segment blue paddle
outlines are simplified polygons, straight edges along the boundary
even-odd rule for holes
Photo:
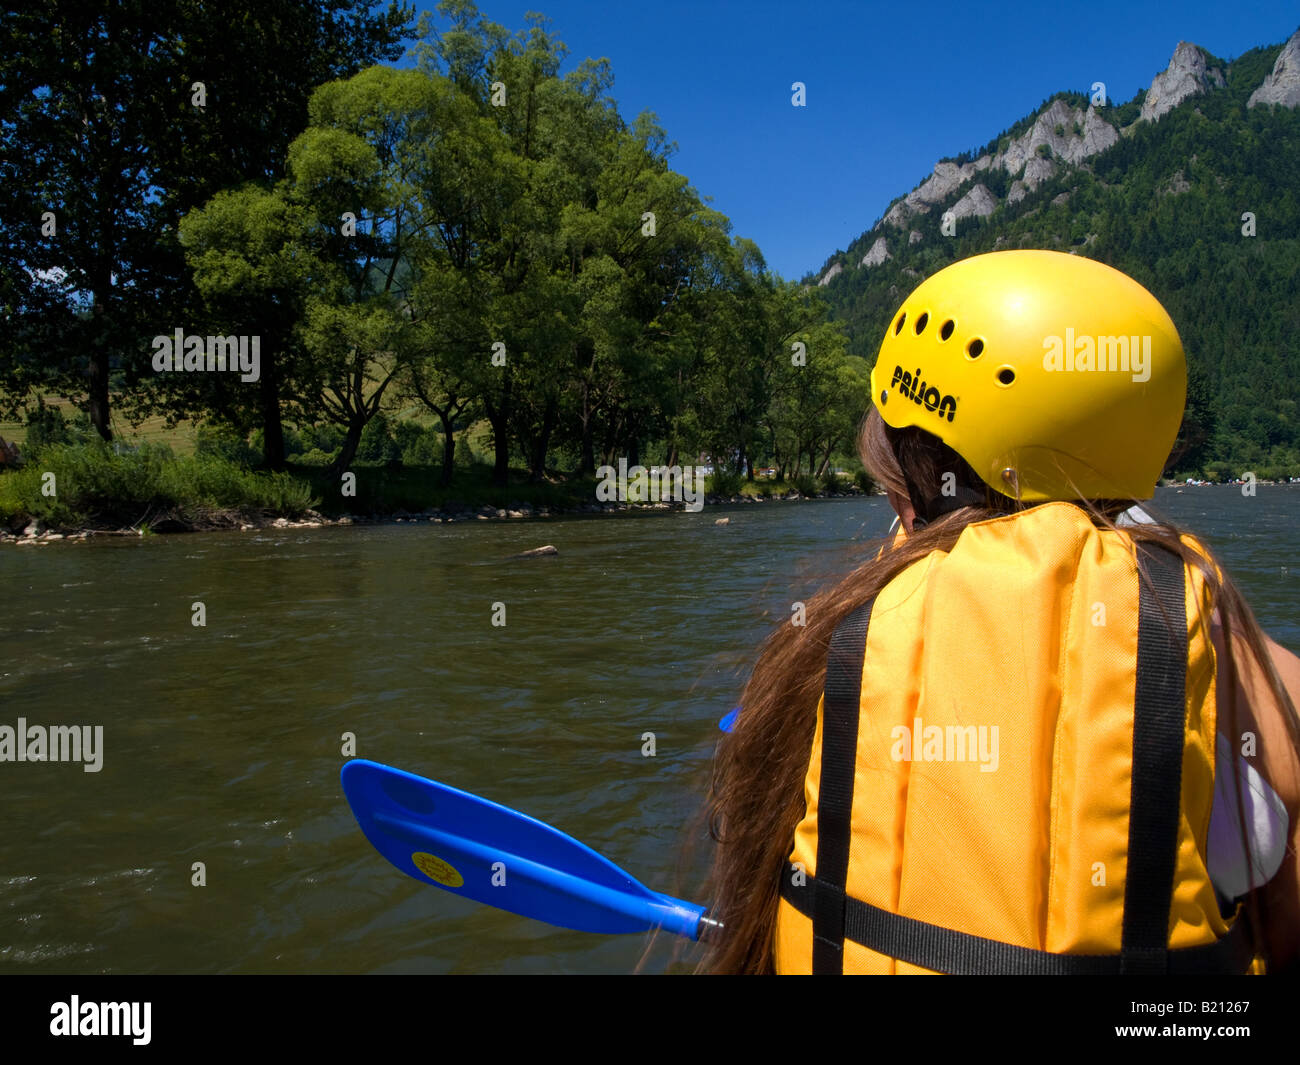
[[[396,868],[424,884],[430,883],[467,898],[565,928],[596,933],[636,933],[658,928],[693,939],[719,932],[722,924],[706,915],[704,907],[649,890],[603,856],[555,828],[504,806],[431,780],[359,758],[343,765],[340,778],[349,804],[366,838]]]
[[[718,727],[721,731],[728,732],[732,731],[736,720],[742,708],[738,705],[720,719]]]

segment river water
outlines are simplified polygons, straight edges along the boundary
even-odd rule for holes
[[[103,769],[89,774],[78,764],[0,762],[0,972],[625,972],[636,968],[647,939],[572,933],[472,903],[404,877],[369,847],[347,808],[338,780],[345,732],[355,734],[357,755],[423,774],[522,810],[579,838],[655,889],[671,890],[694,869],[679,858],[705,790],[718,719],[733,705],[760,638],[825,579],[848,569],[893,519],[883,498],[705,508],[700,514],[658,513],[506,523],[407,524],[117,539],[0,549],[0,725],[103,725]],[[1300,487],[1261,487],[1253,498],[1234,488],[1161,489],[1153,505],[1211,541],[1275,640],[1300,650]],[[644,962],[646,971],[680,970],[661,941]],[[509,555],[550,542],[557,557],[513,561]],[[642,755],[645,732],[655,733],[655,757]],[[201,861],[207,883],[192,883]]]

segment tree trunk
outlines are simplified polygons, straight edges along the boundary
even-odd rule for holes
[[[493,403],[486,395],[483,400],[488,419],[493,431],[495,459],[492,481],[495,485],[503,487],[508,484],[509,468],[509,415],[510,411],[509,396],[510,382],[507,376],[503,385],[499,405]]]
[[[109,328],[108,317],[105,309],[109,283],[106,279],[102,288],[95,290],[91,326],[88,396],[90,418],[93,426],[103,440],[107,442],[112,440],[109,399]]]
[[[269,353],[262,356],[259,384],[259,402],[263,425],[263,461],[265,466],[273,471],[285,468],[285,441],[279,401],[275,357]]]
[[[582,388],[580,461],[577,473],[581,476],[594,474],[596,467],[594,453],[593,428],[592,429],[593,415],[590,405],[590,383],[584,380]]]
[[[443,486],[450,485],[453,476],[454,466],[455,439],[452,419],[442,410],[438,411],[444,435],[444,441],[442,471],[439,483]]]
[[[549,446],[549,438],[552,434],[556,419],[557,405],[554,399],[548,399],[541,430],[531,449],[530,462],[530,479],[535,482],[544,481],[546,456]]]
[[[508,429],[503,417],[499,422],[491,419],[494,434],[495,454],[493,477],[493,483],[503,487],[508,484],[509,466],[509,440]]]
[[[363,418],[355,418],[349,422],[340,453],[330,468],[331,474],[336,478],[348,469],[352,463],[358,450],[360,438],[364,429],[367,419]]]

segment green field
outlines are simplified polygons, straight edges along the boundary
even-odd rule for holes
[[[172,428],[168,428],[163,417],[157,416],[146,419],[137,427],[114,415],[111,423],[115,439],[131,446],[136,446],[143,443],[159,443],[168,445],[178,457],[192,455],[195,449],[197,433],[195,426],[189,423],[183,423]],[[26,443],[27,429],[24,423],[11,421],[0,421],[0,437],[10,443],[16,443],[21,450]],[[48,396],[43,398],[46,406],[59,409],[69,422],[80,413],[75,406],[62,398]]]

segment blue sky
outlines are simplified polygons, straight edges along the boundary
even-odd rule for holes
[[[756,240],[771,267],[787,278],[802,278],[870,226],[893,199],[925,177],[939,158],[984,144],[1057,90],[1089,91],[1093,81],[1104,81],[1111,100],[1123,103],[1165,68],[1179,40],[1189,40],[1224,58],[1286,39],[1300,26],[1300,5],[1294,0],[1248,4],[1186,0],[1180,3],[1085,2],[1058,6],[932,3],[662,0],[653,3],[585,0],[478,0],[482,13],[511,30],[522,29],[526,12],[539,9],[571,51],[566,69],[587,56],[609,58],[616,79],[613,92],[626,119],[652,110],[678,149],[671,164],[733,221],[734,233]],[[807,108],[792,107],[790,86],[797,80],[807,85]]]

